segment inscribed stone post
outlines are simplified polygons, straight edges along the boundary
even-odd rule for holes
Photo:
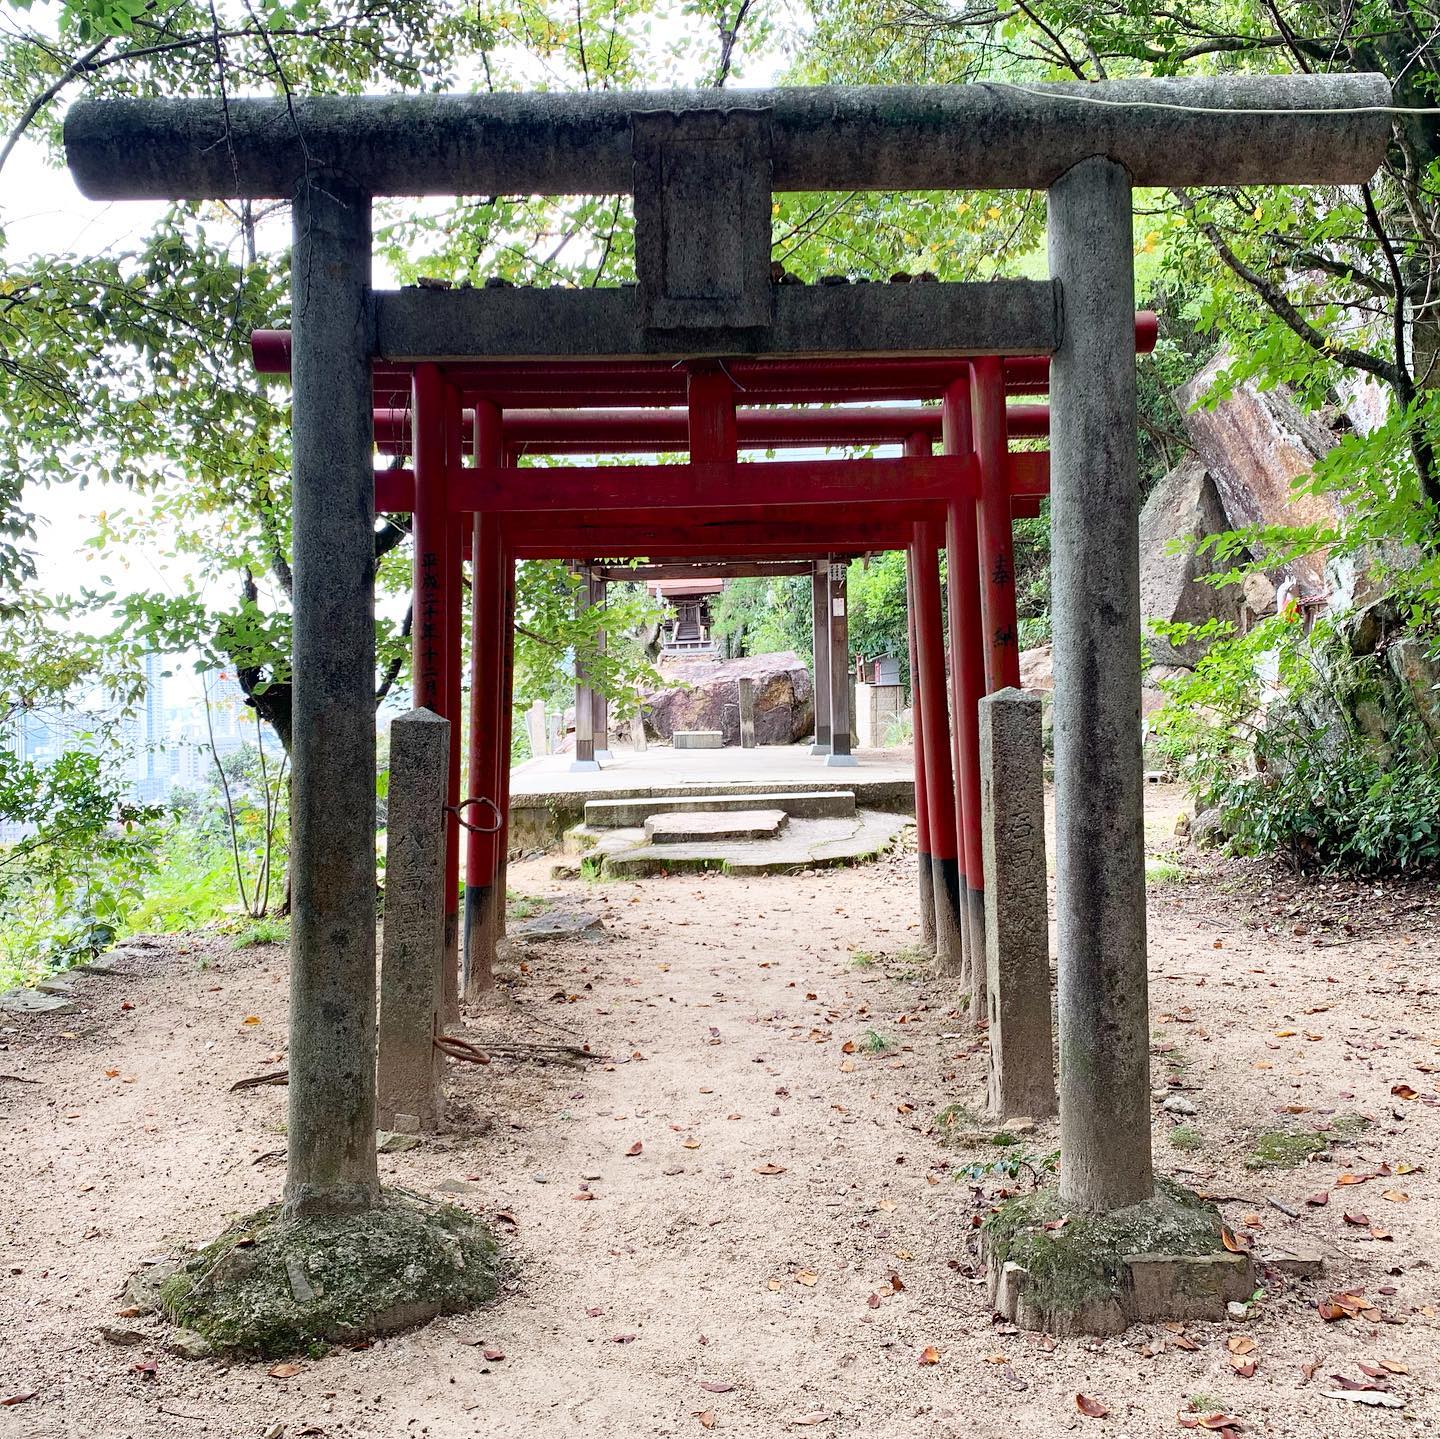
[[[742,748],[747,749],[756,747],[755,726],[755,706],[754,679],[743,677],[737,681],[740,743]]]
[[[390,733],[390,769],[378,1056],[378,1121],[381,1128],[434,1128],[441,1116],[443,1059],[433,1042],[440,1016],[444,946],[444,819],[450,722],[422,708],[394,720]]]
[[[1056,1109],[1052,1046],[1043,784],[1043,754],[1040,696],[1007,687],[979,703],[981,815],[985,876],[985,933],[989,1054],[988,1107],[996,1116],[1046,1116]]]

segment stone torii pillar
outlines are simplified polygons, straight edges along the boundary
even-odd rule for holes
[[[293,643],[291,1034],[286,1209],[294,1215],[342,1213],[371,1207],[379,1197],[376,1140],[374,553],[375,501],[369,291],[371,267],[371,198],[340,176],[316,171],[302,179],[293,207],[293,521],[295,621]]]
[[[1048,191],[1049,260],[1065,294],[1066,328],[1051,366],[1052,594],[1061,1138],[1061,1198],[1088,1211],[1114,1210],[1154,1196],[1151,1136],[1140,692],[1139,502],[1136,383],[1132,336],[1133,266],[1131,180],[1124,166],[1097,156],[1071,167]]]

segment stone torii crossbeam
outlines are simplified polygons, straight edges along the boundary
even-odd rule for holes
[[[66,152],[82,191],[99,199],[283,198],[293,207],[294,692],[292,1022],[287,1208],[295,1216],[365,1208],[379,1196],[374,1147],[373,363],[570,357],[636,359],[750,356],[1050,355],[1061,1141],[1059,1204],[1098,1216],[1156,1202],[1150,1135],[1141,754],[1132,190],[1137,186],[1362,183],[1378,168],[1391,129],[1384,77],[1304,75],[1074,84],[790,89],[754,91],[210,100],[110,100],[76,104],[66,117]],[[979,189],[1046,190],[1051,279],[959,284],[788,287],[769,284],[771,193],[779,191]],[[374,291],[371,286],[371,204],[373,196],[634,194],[638,287],[603,290]]]

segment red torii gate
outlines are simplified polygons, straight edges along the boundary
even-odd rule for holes
[[[502,930],[512,712],[514,563],[523,559],[815,557],[904,549],[911,595],[916,805],[922,913],[936,918],[938,955],[948,969],[968,968],[975,1013],[983,1013],[983,872],[980,848],[978,703],[983,694],[1018,683],[1012,520],[1036,514],[1049,488],[1048,453],[1009,450],[1009,441],[1048,435],[1048,405],[1005,402],[1008,394],[1042,394],[1048,386],[1048,357],[913,357],[894,359],[735,360],[689,364],[556,360],[374,366],[374,440],[380,454],[412,463],[376,470],[376,511],[412,514],[415,552],[413,658],[415,700],[452,722],[446,855],[447,947],[458,959],[461,828],[466,828],[464,975],[469,994],[490,986],[495,939]],[[900,444],[900,457],[739,462],[741,450]],[[518,461],[533,455],[616,455],[687,450],[688,464],[523,468]],[[463,564],[472,563],[471,705],[465,726],[467,792],[461,799]],[[289,370],[289,332],[256,331],[251,344],[258,371]],[[949,635],[943,629],[937,558],[947,550]],[[1137,351],[1154,348],[1156,317],[1137,315]],[[458,1005],[458,963],[447,964],[446,1003]],[[493,829],[479,811],[495,806]]]

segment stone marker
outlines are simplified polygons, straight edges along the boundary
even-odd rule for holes
[[[672,738],[673,747],[678,750],[719,749],[723,747],[723,732],[716,730],[698,730],[696,731],[674,731]]]
[[[985,937],[989,1050],[988,1107],[996,1116],[1052,1114],[1056,1108],[1052,1047],[1040,696],[1008,688],[984,698],[979,705],[981,816],[985,890]]]
[[[634,714],[631,721],[631,740],[633,750],[637,753],[647,753],[647,740],[644,715],[642,711],[637,710]]]
[[[748,749],[756,747],[755,728],[755,695],[753,678],[741,677],[737,682],[740,736],[741,748]]]
[[[443,1056],[433,1043],[440,1017],[444,895],[444,809],[448,769],[449,721],[419,708],[394,721],[391,728],[390,779],[379,1026],[378,1123],[382,1130],[401,1130],[400,1116],[415,1116],[422,1128],[434,1129],[442,1113]]]

